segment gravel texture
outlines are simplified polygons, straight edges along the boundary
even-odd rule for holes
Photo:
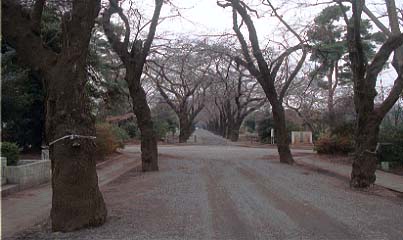
[[[276,155],[276,149],[249,148],[220,144],[215,135],[213,146],[160,146],[160,171],[152,173],[129,172],[106,186],[103,192],[109,212],[108,221],[102,227],[83,230],[71,233],[50,233],[46,227],[37,227],[16,237],[18,239],[184,239],[309,239],[394,239],[399,240],[403,239],[403,199],[379,196],[370,192],[360,192],[349,189],[347,180],[329,176],[302,167],[280,164],[277,157],[266,157]],[[129,147],[126,151],[138,152],[140,147]],[[209,133],[202,131],[207,140]]]

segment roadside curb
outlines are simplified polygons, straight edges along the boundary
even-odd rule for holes
[[[340,173],[339,171],[335,171],[330,168],[327,168],[313,164],[311,164],[299,159],[295,159],[296,164],[299,166],[311,168],[318,171],[319,172],[318,170],[323,171],[324,174],[329,173],[332,175],[348,180],[350,179],[350,174]],[[376,185],[394,192],[401,193],[403,193],[403,191],[401,191],[398,189],[393,188],[379,182],[375,181],[376,182],[372,185]]]
[[[46,182],[38,185],[27,188],[20,189],[20,186],[17,184],[6,184],[2,186],[0,191],[1,193],[1,197],[5,197],[11,194],[15,193],[32,188],[34,188],[44,184],[50,184],[51,181],[50,180]],[[108,159],[110,160],[103,161],[95,165],[97,169],[113,161],[115,161],[115,159]],[[137,167],[142,164],[140,163],[133,167],[131,167],[123,172],[121,175],[122,175],[128,171],[132,170],[133,168]],[[109,179],[108,179],[106,184],[110,182]],[[113,177],[112,182],[115,178],[119,177],[117,176],[118,177]]]

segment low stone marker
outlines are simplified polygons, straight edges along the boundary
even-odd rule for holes
[[[291,134],[291,140],[292,144],[313,144],[312,137],[312,132],[308,131],[292,131]]]

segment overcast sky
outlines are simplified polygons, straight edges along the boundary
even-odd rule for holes
[[[184,35],[191,38],[200,36],[209,35],[213,36],[225,33],[233,34],[232,25],[232,14],[230,8],[224,9],[216,4],[216,0],[171,0],[175,7],[164,5],[162,10],[161,17],[176,15],[179,10],[181,16],[167,19],[160,24],[157,29],[157,35],[173,38],[177,35]],[[274,17],[269,16],[269,6],[256,5],[250,4],[252,8],[258,11],[259,17],[253,16],[258,35],[260,42],[265,43],[269,40],[284,42],[281,36],[284,30],[284,26]],[[289,4],[281,7],[278,11],[297,31],[302,31],[302,29],[313,22],[313,19],[325,6],[305,8],[299,8],[294,4]],[[154,6],[154,1],[146,0],[137,0],[138,6],[142,6],[141,12],[146,13],[146,18],[151,17]],[[392,85],[397,73],[392,69],[387,69],[381,76],[384,85]],[[286,1],[272,1],[276,8]],[[262,1],[250,0],[245,0],[245,2],[252,3],[259,3]],[[376,6],[376,12],[384,11],[381,6]],[[399,7],[403,5],[403,1],[397,0],[396,3]],[[378,0],[374,0],[379,3],[384,1]],[[375,26],[374,30],[379,30]],[[311,2],[318,2],[316,1],[311,0]],[[364,13],[362,17],[366,17]]]

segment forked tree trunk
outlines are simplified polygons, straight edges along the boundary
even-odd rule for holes
[[[135,74],[130,72],[129,69],[134,69],[129,67],[126,74],[126,80],[128,83],[130,95],[132,99],[133,105],[133,111],[136,116],[141,135],[141,146],[142,168],[143,171],[158,171],[158,155],[157,140],[156,135],[153,128],[153,123],[150,109],[147,102],[146,94],[139,81],[136,81]]]
[[[85,138],[78,138],[73,140],[67,139],[59,141],[50,146],[50,156],[52,163],[52,203],[51,214],[52,230],[65,232],[79,229],[84,227],[101,225],[105,222],[107,213],[103,198],[98,186],[98,179],[96,169],[96,161],[94,153],[96,146],[93,140]],[[95,136],[94,120],[91,116],[89,105],[89,100],[85,93],[86,71],[85,55],[84,59],[68,64],[72,59],[67,58],[62,60],[50,70],[48,90],[46,123],[48,140],[52,141],[67,135],[74,134],[86,136]]]
[[[345,21],[347,24],[347,34],[349,45],[349,55],[354,83],[354,101],[357,114],[355,137],[355,154],[350,183],[351,187],[362,188],[366,188],[375,182],[376,178],[375,174],[377,158],[376,157],[376,148],[380,124],[387,113],[398,99],[403,89],[403,80],[402,76],[403,64],[403,52],[401,48],[403,43],[403,36],[400,32],[394,1],[385,1],[388,8],[388,15],[392,32],[388,37],[376,54],[371,63],[367,64],[364,52],[364,48],[360,33],[361,16],[362,12],[363,2],[357,1],[352,1],[352,20],[350,23],[345,15]],[[377,95],[376,88],[376,81],[379,74],[393,51],[395,54],[392,63],[398,75],[390,92],[387,98],[376,107],[374,102]]]

